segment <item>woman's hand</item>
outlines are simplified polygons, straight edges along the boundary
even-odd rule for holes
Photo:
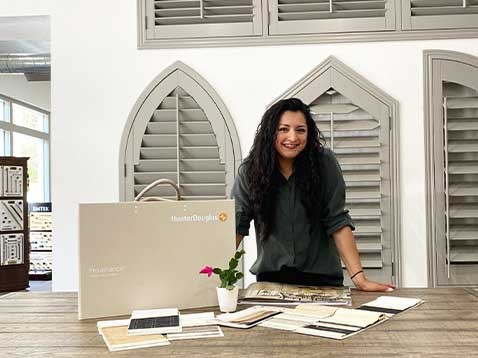
[[[390,284],[384,284],[373,281],[368,280],[363,273],[362,273],[358,275],[352,280],[356,287],[358,289],[362,291],[386,292],[390,292],[394,290],[395,286]]]

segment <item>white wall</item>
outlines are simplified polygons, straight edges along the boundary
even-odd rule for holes
[[[52,109],[54,113],[52,127],[52,194],[55,207],[54,226],[56,240],[54,244],[54,290],[77,290],[77,274],[78,202],[118,201],[118,154],[121,135],[129,112],[140,93],[157,74],[176,60],[181,60],[196,70],[214,87],[228,107],[235,121],[244,155],[249,151],[257,123],[267,104],[328,56],[333,55],[399,101],[400,105],[400,149],[402,273],[403,285],[410,287],[427,286],[425,222],[425,201],[422,49],[447,49],[478,55],[478,40],[457,40],[311,45],[235,48],[162,50],[137,50],[136,35],[136,1],[117,2],[113,0],[80,2],[56,1],[52,14]]]
[[[23,74],[0,74],[0,95],[4,95],[12,98],[35,106],[45,110],[50,111],[50,94],[51,90],[49,81],[33,82],[27,80]]]

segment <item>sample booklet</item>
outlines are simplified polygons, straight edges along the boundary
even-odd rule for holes
[[[296,329],[294,332],[299,333],[335,339],[343,339],[360,332],[375,325],[379,324],[391,318],[396,314],[417,306],[424,302],[420,299],[386,296],[379,296],[376,300],[366,303],[355,309],[338,308],[335,313],[325,318],[321,318],[315,322]]]
[[[169,345],[170,343],[167,338],[160,334],[139,336],[134,336],[128,335],[128,327],[131,320],[125,319],[127,320],[121,320],[99,321],[97,324],[98,331],[103,338],[107,346],[110,351],[117,351],[158,346]]]
[[[284,308],[280,314],[275,316],[270,319],[259,324],[262,327],[274,328],[284,330],[293,331],[306,325],[315,323],[319,320],[333,315],[338,308],[337,307],[325,306],[317,304],[299,304],[298,306],[292,309]]]
[[[160,334],[166,333],[181,332],[182,329],[179,312],[177,308],[166,308],[168,309],[146,310],[137,310],[133,311],[128,329],[128,334],[131,335]]]
[[[357,309],[363,310],[379,312],[383,313],[389,316],[393,316],[395,314],[400,313],[409,309],[417,306],[423,303],[424,301],[420,299],[399,297],[389,296],[381,296],[376,299],[370,302],[363,304]]]
[[[281,308],[269,307],[254,306],[249,308],[239,311],[232,313],[227,313],[216,316],[216,323],[223,326],[227,326],[235,328],[250,328],[268,319],[281,313]]]
[[[332,316],[319,320],[315,323],[306,325],[303,327],[299,328],[294,332],[319,336],[327,338],[339,339],[343,339],[355,334],[368,327],[387,319],[389,318],[382,313],[353,309],[339,308]]]
[[[250,285],[246,289],[240,290],[239,297],[239,303],[244,304],[279,305],[296,305],[300,303],[319,303],[325,305],[352,305],[351,292],[349,287],[333,287],[309,286],[286,284],[267,282],[256,282]]]

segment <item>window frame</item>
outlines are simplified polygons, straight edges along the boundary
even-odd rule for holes
[[[443,145],[437,145],[435,135],[438,130],[443,130],[442,124],[443,116],[443,86],[442,64],[445,68],[449,63],[454,66],[461,65],[473,66],[478,72],[478,57],[459,52],[442,50],[423,50],[424,68],[424,118],[425,140],[425,171],[426,205],[426,223],[428,286],[432,287],[465,286],[476,285],[476,281],[472,282],[473,277],[467,278],[468,274],[476,272],[476,265],[463,265],[455,269],[451,268],[450,277],[447,283],[441,283],[444,273],[441,265],[445,259],[443,248],[445,244],[439,241],[445,236],[445,232],[438,231],[437,226],[443,227],[445,216],[439,212],[444,200],[441,196],[443,188],[438,182],[444,179],[436,174],[442,169],[438,167],[440,154],[444,149]],[[472,81],[471,77],[466,80]],[[465,77],[469,77],[468,73]]]
[[[254,36],[230,36],[191,38],[152,39],[148,37],[147,32],[148,21],[145,10],[145,0],[137,0],[137,49],[182,48],[201,48],[235,46],[268,46],[302,44],[337,43],[372,41],[398,41],[444,39],[478,38],[478,28],[422,29],[408,29],[404,24],[404,0],[394,0],[394,6],[395,30],[378,31],[373,29],[366,31],[323,33],[288,34],[276,35],[270,34],[271,14],[269,7],[270,0],[263,0],[260,9],[262,21],[262,35]]]
[[[25,135],[37,139],[43,140],[43,184],[43,202],[47,202],[51,201],[51,149],[50,145],[51,125],[51,115],[49,111],[43,109],[27,103],[2,94],[0,94],[0,99],[8,104],[7,117],[8,121],[0,121],[0,129],[3,130],[4,142],[4,156],[13,156],[14,133]],[[47,126],[47,131],[43,132],[26,127],[14,124],[13,121],[13,104],[41,113],[46,116]]]

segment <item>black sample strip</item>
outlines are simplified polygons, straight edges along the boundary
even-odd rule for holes
[[[394,309],[378,307],[364,305],[357,308],[357,309],[369,311],[379,312],[383,313],[396,314],[402,312],[403,310]]]
[[[317,325],[307,325],[303,327],[305,328],[319,330],[332,332],[345,334],[349,334],[357,332],[356,330],[348,330],[339,328],[329,327]]]
[[[283,312],[278,311],[276,312],[272,312],[264,316],[262,316],[257,319],[245,322],[243,323],[248,326],[262,321],[279,314]]]
[[[137,329],[147,329],[151,328],[170,327],[174,327],[179,326],[179,316],[175,315],[174,316],[154,317],[151,318],[133,319],[131,321],[128,329],[132,330]]]

